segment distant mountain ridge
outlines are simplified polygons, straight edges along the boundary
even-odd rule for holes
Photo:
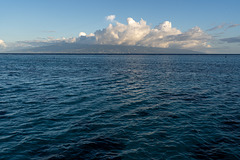
[[[183,49],[162,48],[147,47],[139,46],[133,46],[113,45],[109,45],[87,44],[67,43],[59,43],[61,44],[57,44],[51,45],[38,47],[13,51],[9,51],[8,53],[74,53],[91,54],[95,53],[108,54],[136,54],[203,54],[200,52]]]

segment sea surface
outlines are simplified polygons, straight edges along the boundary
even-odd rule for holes
[[[196,160],[200,159],[219,160],[240,160],[240,55],[7,55],[0,54],[0,160],[7,160],[99,160]]]

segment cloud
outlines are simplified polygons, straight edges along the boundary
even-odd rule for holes
[[[171,22],[167,21],[163,22],[154,28],[152,30],[148,24],[142,18],[139,23],[131,18],[127,18],[127,25],[117,22],[116,21],[116,25],[111,24],[110,23],[108,27],[101,30],[97,30],[95,33],[97,43],[101,44],[124,45],[131,45],[146,46],[153,47],[170,48],[168,47],[177,48],[199,48],[203,47],[207,48],[211,46],[206,43],[212,37],[203,32],[199,27],[195,27],[186,32],[182,33],[179,29],[173,28]]]
[[[116,17],[115,15],[110,15],[106,17],[106,20],[109,21],[114,21]]]
[[[80,32],[79,35],[79,37],[93,37],[96,36],[92,33],[91,32],[88,36],[85,32]]]
[[[236,37],[234,37],[219,39],[222,41],[229,43],[240,43],[240,36]]]
[[[84,32],[80,32],[79,35],[79,37],[88,35]]]
[[[155,34],[151,35],[151,39],[147,44],[145,39],[144,38],[142,45],[154,47],[171,48],[200,48],[202,47],[207,48],[211,47],[211,46],[207,44],[207,41],[211,39],[211,36],[208,35],[202,31],[199,27],[195,27],[191,29],[186,32],[181,33],[181,31],[176,29],[177,28],[171,28],[169,27],[167,31],[162,28],[158,29],[159,30],[154,30]]]
[[[54,37],[47,37],[49,38],[39,40],[31,41],[24,41],[27,43],[33,43],[31,44],[37,43],[35,44],[39,43],[43,43],[44,45],[44,43],[48,44],[55,43],[61,43],[63,42],[68,43],[72,43],[76,42],[76,38],[74,37],[70,38],[66,38],[64,37],[55,39]]]
[[[71,37],[73,38],[66,38],[64,37],[60,38],[56,38],[56,39],[53,37],[48,37],[46,38],[40,38],[36,40],[28,41],[18,41],[15,43],[9,45],[9,47],[16,49],[19,49],[30,48],[44,46],[52,45],[62,43],[76,43],[77,39],[78,38]]]
[[[226,30],[232,28],[240,26],[240,24],[231,24],[233,25],[229,25],[226,29]]]
[[[98,30],[93,33],[87,34],[84,32],[79,33],[78,37],[66,38],[57,38],[50,37],[42,39],[31,41],[20,41],[10,45],[13,48],[19,48],[36,47],[56,44],[60,43],[64,44],[65,43],[92,44],[122,45],[132,45],[149,47],[172,48],[180,48],[197,50],[212,47],[207,43],[213,38],[198,27],[195,27],[185,32],[183,32],[176,28],[172,27],[172,23],[168,21],[161,23],[153,28],[149,25],[148,25],[146,21],[142,19],[138,22],[131,18],[127,18],[127,23],[125,24],[115,21],[115,15],[111,15],[106,17],[107,20],[114,22],[114,24],[110,24],[105,28]],[[3,47],[5,43],[3,41],[2,45]]]
[[[216,30],[225,28],[225,31],[231,28],[237,27],[240,26],[240,24],[228,24],[224,23],[224,24],[219,25],[212,28],[205,30],[208,31],[215,31]]]
[[[213,31],[224,28],[226,26],[225,22],[224,24],[219,25],[212,28],[205,30],[208,31]]]
[[[37,47],[53,45],[58,44],[72,43],[85,44],[95,44],[96,42],[95,35],[92,33],[91,32],[88,36],[85,32],[80,32],[78,37],[64,38],[66,37],[58,38],[51,37],[43,38],[38,38],[37,40],[27,41],[19,41],[13,44],[9,44],[11,45],[9,47],[17,49],[21,49]]]
[[[95,32],[96,39],[99,44],[104,44],[123,45],[136,45],[137,42],[141,40],[150,32],[150,28],[143,19],[139,22],[135,22],[132,18],[128,18],[127,21],[127,25],[122,24],[118,22],[117,21],[115,26],[111,24],[106,28],[102,30],[99,30]]]
[[[96,44],[96,41],[95,34],[91,33],[88,35],[84,32],[80,32],[79,35],[78,39],[77,37],[76,39],[76,43],[83,44]]]
[[[0,48],[6,48],[7,47],[4,41],[0,39]]]

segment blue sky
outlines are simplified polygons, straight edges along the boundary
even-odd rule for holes
[[[3,40],[6,44],[21,41],[27,41],[50,37],[58,38],[63,37],[78,37],[79,32],[93,33],[96,31],[107,27],[112,22],[106,21],[106,16],[111,15],[116,15],[116,21],[125,24],[128,17],[132,17],[136,21],[145,20],[150,27],[153,28],[157,25],[165,21],[169,21],[172,23],[172,27],[176,28],[182,32],[185,32],[196,26],[200,27],[205,33],[211,35],[213,40],[209,41],[214,51],[218,52],[222,49],[227,47],[230,53],[235,53],[239,51],[240,47],[240,40],[238,39],[240,35],[240,16],[239,18],[240,12],[239,8],[240,4],[240,0],[166,0],[120,0],[122,1],[113,0],[41,0],[37,1],[31,0],[0,0],[0,40]]]

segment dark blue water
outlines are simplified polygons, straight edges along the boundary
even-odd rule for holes
[[[231,160],[240,159],[240,55],[154,55],[149,56],[139,55],[26,55],[0,55],[0,159],[7,160],[34,159],[58,160],[67,159],[84,159],[88,160],[95,159],[137,160],[180,159],[186,160],[191,159],[227,159]]]

